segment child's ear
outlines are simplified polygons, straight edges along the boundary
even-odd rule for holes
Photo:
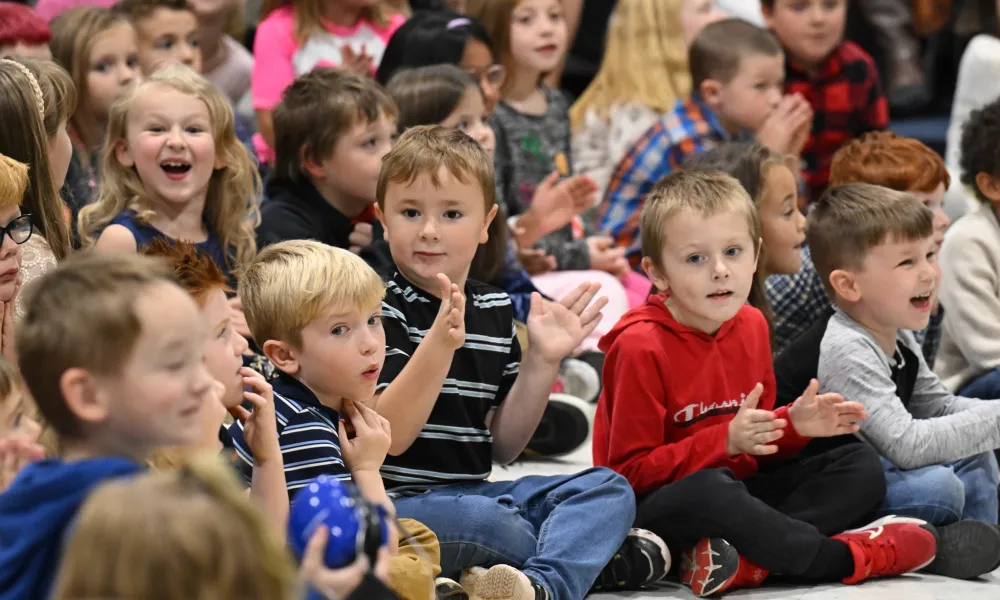
[[[840,269],[832,271],[829,277],[831,286],[836,295],[851,303],[855,303],[859,301],[862,295],[861,290],[854,276],[851,272]]]
[[[767,6],[768,2],[760,2],[760,9],[763,16],[766,28],[771,29],[773,28],[773,16],[774,12],[773,6]]]
[[[300,369],[300,365],[295,350],[288,344],[284,342],[275,340],[269,340],[264,343],[262,349],[265,355],[275,367],[282,371],[291,375],[295,375]]]
[[[987,172],[980,172],[976,174],[975,183],[980,192],[995,204],[1000,203],[1000,182],[993,176]]]
[[[135,162],[130,152],[126,141],[122,140],[115,145],[115,154],[116,158],[121,165],[127,168],[131,168],[135,166]]]
[[[82,368],[71,368],[64,372],[59,380],[60,391],[70,413],[78,420],[87,423],[99,423],[107,417],[108,409],[107,399],[100,392],[92,374]]]
[[[663,293],[669,292],[670,287],[669,282],[662,270],[658,267],[650,257],[647,256],[642,258],[641,267],[656,289]]]
[[[495,203],[486,216],[479,240],[479,244],[485,244],[489,239],[489,228],[498,211],[498,205]]]
[[[702,98],[714,112],[721,104],[720,94],[722,87],[722,83],[717,80],[711,79],[705,79],[699,86],[698,91]]]
[[[316,179],[322,179],[324,174],[321,165],[315,161],[313,154],[308,147],[303,147],[300,151],[300,163],[308,175]]]
[[[385,219],[385,216],[383,210],[378,203],[377,201],[374,205],[376,217],[382,226],[383,230],[387,230]]]

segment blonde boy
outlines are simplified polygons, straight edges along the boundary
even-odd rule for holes
[[[165,264],[140,256],[83,253],[71,256],[29,288],[28,312],[18,325],[16,342],[21,373],[43,416],[60,437],[62,458],[28,465],[0,501],[0,598],[46,598],[58,565],[65,531],[91,489],[106,479],[135,474],[153,453],[164,447],[193,445],[201,439],[203,403],[218,400],[212,393],[212,380],[203,362],[204,336],[197,305],[187,292],[175,284]]]
[[[396,510],[386,494],[379,471],[390,444],[389,423],[365,404],[370,403],[385,356],[385,337],[381,323],[381,303],[386,289],[378,275],[355,254],[310,240],[281,242],[264,249],[247,267],[239,282],[239,294],[254,339],[278,371],[278,378],[272,382],[280,446],[290,498],[320,474],[355,483],[366,498],[383,506],[392,516]],[[403,521],[403,529],[432,556],[429,564],[415,554],[399,555],[390,564],[391,587],[404,598],[424,600],[431,595],[437,571],[437,540],[424,526],[412,521]],[[249,482],[254,459],[241,422],[229,430],[245,477]],[[396,548],[396,535],[391,536],[390,548]]]
[[[957,578],[972,578],[1000,567],[1000,534],[996,530],[1000,473],[992,451],[1000,446],[1000,403],[954,396],[929,369],[911,332],[926,328],[937,291],[939,277],[932,211],[910,195],[867,184],[847,184],[827,191],[814,206],[808,218],[808,240],[817,269],[837,310],[829,321],[820,344],[818,374],[822,390],[839,393],[864,405],[871,417],[860,423],[862,437],[881,454],[888,488],[877,513],[905,515],[925,519],[937,528],[941,550],[928,571]]]

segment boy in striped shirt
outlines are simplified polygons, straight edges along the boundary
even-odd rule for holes
[[[426,523],[442,542],[442,570],[447,577],[462,575],[462,585],[474,600],[581,600],[593,586],[602,589],[636,587],[664,576],[667,550],[653,534],[631,530],[636,501],[625,479],[607,469],[591,469],[575,475],[488,482],[493,461],[506,464],[518,457],[539,424],[561,362],[598,324],[605,298],[592,303],[599,286],[585,283],[559,303],[548,302],[533,293],[527,325],[529,344],[523,360],[515,334],[511,301],[505,292],[467,278],[477,247],[488,240],[488,228],[497,211],[492,161],[480,145],[461,131],[434,126],[410,128],[383,160],[376,193],[379,214],[395,266],[389,271],[383,313],[387,349],[374,406],[392,424],[393,438],[382,473],[400,514]]]

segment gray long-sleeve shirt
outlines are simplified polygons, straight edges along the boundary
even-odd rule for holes
[[[870,417],[861,423],[861,437],[873,445],[879,453],[901,468],[907,469],[952,462],[1000,447],[1000,401],[976,400],[953,395],[927,366],[918,345],[909,331],[898,331],[897,346],[905,345],[919,363],[911,395],[906,403],[899,397],[892,375],[897,359],[888,355],[862,326],[843,312],[837,311],[830,321],[821,343],[818,370],[821,393],[838,392],[846,399],[864,404]]]

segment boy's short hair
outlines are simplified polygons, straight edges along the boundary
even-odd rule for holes
[[[383,210],[387,187],[392,183],[410,184],[420,175],[429,175],[434,186],[440,185],[438,173],[443,166],[451,175],[463,183],[469,183],[469,177],[482,188],[486,210],[490,210],[496,202],[495,175],[493,161],[479,143],[460,130],[448,129],[438,125],[412,127],[402,134],[392,150],[384,157],[376,189],[376,198],[379,208]]]
[[[33,9],[29,6],[15,2],[0,2],[0,46],[14,46],[20,43],[28,45],[35,45],[50,44],[52,33],[46,21]]]
[[[645,201],[640,218],[641,251],[643,257],[648,257],[659,267],[662,249],[666,243],[664,230],[666,222],[681,210],[690,209],[701,215],[710,216],[726,210],[736,210],[744,216],[753,243],[755,255],[760,248],[760,224],[757,211],[750,196],[737,179],[720,171],[682,169],[663,178],[653,187]]]
[[[21,205],[29,184],[29,167],[25,164],[0,154],[0,208],[4,209]]]
[[[225,276],[211,256],[191,242],[179,240],[175,241],[164,237],[155,239],[140,249],[143,255],[165,260],[173,272],[175,282],[187,291],[199,304],[203,303],[206,293],[215,290],[231,292]]]
[[[69,409],[61,392],[61,378],[68,369],[77,368],[104,375],[118,374],[128,361],[141,332],[141,323],[135,308],[139,297],[152,286],[159,283],[172,283],[172,274],[164,262],[137,255],[110,255],[91,252],[82,252],[69,256],[27,289],[27,312],[18,324],[16,335],[19,368],[30,392],[44,417],[61,437],[76,437],[79,433],[79,420]]]
[[[319,68],[299,77],[283,92],[281,101],[272,112],[275,143],[276,169],[278,176],[295,180],[304,170],[304,160],[320,161],[331,157],[338,139],[358,123],[372,123],[383,115],[395,120],[398,110],[386,92],[370,77],[357,75],[329,68]]]
[[[992,202],[979,188],[976,182],[976,175],[982,172],[994,177],[1000,176],[1000,116],[1000,98],[972,112],[962,129],[960,152],[961,183],[973,188],[979,201],[989,206]]]
[[[834,187],[850,183],[866,183],[883,186],[893,190],[930,193],[943,184],[946,190],[951,180],[943,159],[925,144],[913,138],[899,136],[887,130],[867,133],[843,146],[834,155],[831,166],[829,186]]]
[[[782,45],[771,32],[741,19],[729,18],[706,25],[695,37],[689,51],[689,62],[692,81],[692,89],[696,91],[705,80],[711,79],[728,84],[739,71],[742,59],[756,55],[773,56],[783,55]]]
[[[814,264],[831,298],[836,297],[828,281],[832,272],[839,269],[860,269],[871,250],[887,241],[890,236],[894,239],[909,241],[932,237],[933,233],[933,212],[908,193],[864,183],[851,183],[842,186],[830,188],[812,205],[808,218],[807,238]]]
[[[368,310],[379,306],[385,294],[385,284],[375,271],[358,256],[349,251],[310,240],[291,240],[268,246],[248,264],[240,278],[238,289],[246,319],[254,340],[262,346],[268,340],[283,341],[299,349],[302,344],[302,330],[313,320],[332,310]]]
[[[192,6],[185,0],[120,0],[113,6],[113,10],[127,16],[135,23],[150,17],[156,10],[161,8],[173,11],[184,11],[194,13]]]

